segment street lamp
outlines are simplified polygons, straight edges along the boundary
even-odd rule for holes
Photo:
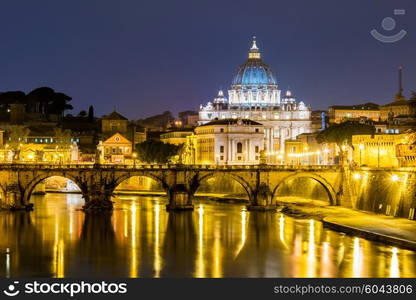
[[[135,167],[136,166],[136,162],[137,154],[135,151],[133,154],[133,166]]]
[[[359,146],[360,153],[359,151],[360,155],[360,167],[362,164],[362,151],[364,148],[364,146],[365,145],[361,144]]]
[[[398,175],[394,174],[391,176],[391,180],[394,182],[400,181],[398,180],[400,179]]]

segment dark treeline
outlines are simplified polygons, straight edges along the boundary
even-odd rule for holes
[[[48,87],[41,87],[33,90],[27,94],[21,91],[9,91],[0,93],[0,111],[3,113],[9,111],[11,104],[24,104],[27,113],[39,113],[44,115],[53,114],[64,116],[63,115],[65,111],[73,109],[72,105],[69,103],[72,99],[71,97],[63,93],[57,92],[53,89]]]

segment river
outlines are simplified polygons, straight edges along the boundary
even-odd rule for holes
[[[298,219],[279,213],[247,212],[244,205],[205,201],[195,202],[195,211],[170,213],[165,210],[166,198],[146,196],[120,196],[114,199],[116,207],[112,213],[95,215],[86,214],[80,210],[84,203],[81,195],[51,193],[44,196],[31,196],[36,209],[32,212],[0,212],[0,277],[7,277],[416,277],[416,252],[389,246],[325,229],[321,222],[311,219]]]

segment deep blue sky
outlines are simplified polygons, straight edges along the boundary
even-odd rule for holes
[[[195,109],[213,98],[220,87],[228,89],[235,70],[246,58],[251,42],[251,36],[256,35],[263,58],[276,73],[279,86],[284,91],[289,85],[298,99],[312,105],[312,109],[324,109],[333,104],[351,104],[372,101],[382,104],[390,102],[397,88],[396,67],[404,65],[404,84],[406,95],[416,88],[416,1],[412,0],[249,0],[232,1],[130,0],[75,0],[69,1],[15,0],[0,2],[0,91],[21,90],[27,92],[36,87],[48,86],[72,96],[75,114],[93,104],[98,115],[109,113],[114,107],[129,118],[135,119],[170,110],[176,113],[182,110]],[[394,17],[398,24],[395,33],[404,28],[408,33],[404,39],[394,44],[379,43],[368,34],[373,27],[386,34],[381,27],[381,20],[388,16]],[[406,9],[406,16],[393,16],[394,8]]]

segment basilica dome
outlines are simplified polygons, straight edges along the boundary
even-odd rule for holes
[[[249,54],[249,58],[239,68],[237,72],[232,81],[232,85],[276,85],[277,83],[276,78],[271,69],[266,63],[264,63],[260,56],[260,53],[255,40],[253,40],[253,45],[250,50]]]

